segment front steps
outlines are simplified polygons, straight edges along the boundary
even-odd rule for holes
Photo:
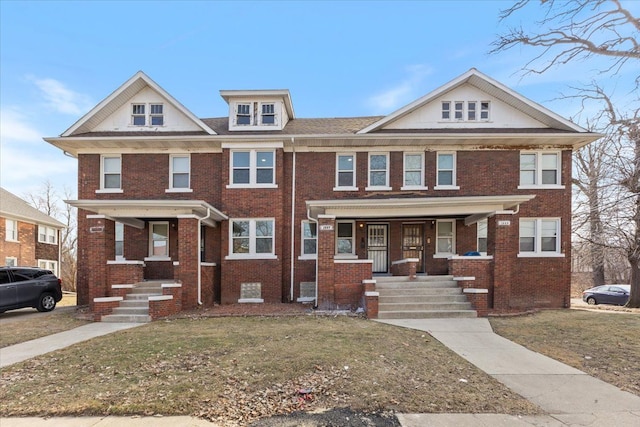
[[[162,291],[161,284],[169,281],[147,281],[135,284],[131,290],[120,303],[120,306],[114,309],[111,315],[105,315],[101,317],[101,322],[122,323],[147,323],[152,320],[149,314],[149,297],[152,296],[162,295]]]
[[[376,290],[379,294],[378,305],[378,319],[406,319],[477,317],[477,312],[473,310],[471,304],[451,276],[417,276],[416,280],[411,280],[407,277],[393,276],[389,277],[375,277],[376,283]]]

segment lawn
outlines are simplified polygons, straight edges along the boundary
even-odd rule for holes
[[[216,421],[223,425],[244,425],[259,418],[301,410],[347,407],[364,412],[396,411],[407,413],[471,412],[475,413],[538,414],[540,410],[447,349],[425,333],[351,317],[298,317],[196,318],[161,321],[98,338],[3,369],[0,387],[0,416],[33,415],[190,414]]]
[[[576,310],[548,310],[534,315],[508,318],[491,318],[490,322],[495,332],[530,349],[546,355],[585,372],[622,389],[640,396],[640,314],[599,312]]]
[[[0,329],[0,348],[31,340],[75,328],[87,324],[87,321],[76,319],[74,311],[62,311],[57,309],[50,313],[39,313],[35,316],[31,316],[28,320],[24,320],[16,318],[4,320]],[[7,314],[2,315],[7,317]]]

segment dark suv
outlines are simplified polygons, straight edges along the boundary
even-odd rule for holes
[[[0,313],[9,310],[27,307],[33,307],[41,312],[45,312],[53,310],[58,302],[62,299],[61,280],[57,277],[49,270],[32,267],[0,267]]]

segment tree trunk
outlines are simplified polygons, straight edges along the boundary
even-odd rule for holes
[[[629,181],[628,188],[632,194],[634,199],[634,204],[633,221],[635,228],[632,242],[628,254],[628,259],[631,265],[630,286],[631,289],[630,298],[626,306],[632,308],[640,308],[640,213],[640,184],[639,180],[640,176],[640,125],[636,124],[630,129],[629,135],[635,146],[634,160],[633,169]]]

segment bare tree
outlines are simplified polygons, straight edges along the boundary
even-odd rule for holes
[[[591,256],[595,283],[604,282],[606,247],[614,251],[623,249],[630,264],[631,297],[628,306],[640,307],[640,186],[637,181],[640,174],[639,97],[640,75],[632,74],[634,92],[630,94],[633,99],[625,103],[626,109],[619,110],[609,94],[596,82],[577,90],[575,97],[582,98],[583,106],[588,103],[598,104],[599,112],[589,120],[605,132],[606,138],[577,152],[575,156],[576,179],[574,183],[579,192],[577,201],[585,203],[578,210],[586,213],[582,220],[577,216],[574,231],[586,230],[586,240],[592,245]],[[579,61],[588,65],[592,59],[600,59],[596,65],[598,77],[619,77],[626,65],[637,66],[640,55],[640,21],[618,0],[581,0],[565,1],[543,0],[538,2],[519,0],[500,14],[501,21],[526,12],[530,6],[544,9],[544,15],[529,31],[520,27],[511,27],[493,43],[491,53],[503,52],[518,46],[530,48],[535,53],[521,68],[524,74],[542,74],[552,69]]]
[[[76,291],[76,285],[77,259],[76,253],[77,243],[77,229],[75,208],[64,203],[49,180],[46,180],[38,191],[25,194],[24,199],[37,209],[65,224],[65,229],[63,229],[60,238],[61,256],[60,263],[61,277],[64,289],[68,291]],[[72,199],[73,197],[70,190],[65,188],[64,199]]]

